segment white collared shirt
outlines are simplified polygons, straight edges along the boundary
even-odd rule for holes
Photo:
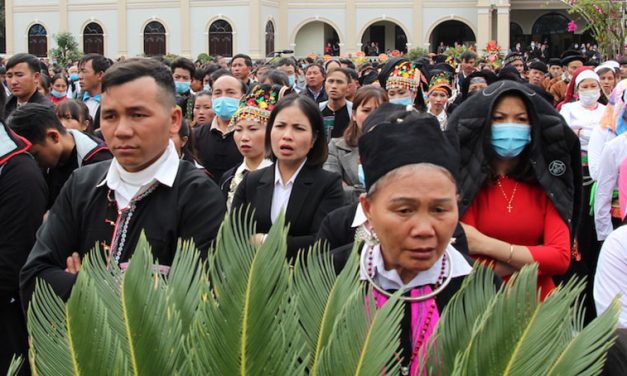
[[[609,235],[603,244],[599,256],[594,282],[593,294],[597,313],[600,314],[608,308],[617,294],[621,294],[620,300],[621,308],[619,319],[619,328],[627,328],[627,226],[621,226]]]
[[[295,180],[305,164],[307,160],[306,158],[290,179],[284,184],[282,180],[277,161],[275,164],[275,176],[274,187],[271,206],[271,220],[273,225],[281,210],[285,211],[287,208]]]
[[[151,165],[140,171],[131,173],[125,170],[114,157],[112,161],[106,177],[98,186],[102,186],[106,183],[109,188],[114,191],[117,204],[120,209],[126,208],[137,193],[147,188],[155,181],[170,187],[172,187],[177,174],[180,161],[176,149],[172,140],[169,140],[168,146],[163,154]]]
[[[431,284],[436,284],[440,276],[442,265],[443,255],[438,259],[430,269],[420,272],[407,284],[403,283],[396,269],[386,270],[381,252],[380,244],[372,247],[372,270],[374,274],[373,279],[378,286],[386,290],[393,290],[408,289]],[[449,244],[446,249],[450,259],[447,259],[444,276],[450,273],[453,278],[470,274],[472,267],[466,260],[462,254]],[[366,260],[369,252],[367,243],[363,248],[361,253],[360,268],[360,280],[367,280],[367,269]]]
[[[90,97],[82,102],[87,106],[91,117],[95,120],[96,118],[96,114],[100,106],[100,102],[97,101]]]
[[[595,193],[594,210],[595,223],[598,241],[603,241],[613,231],[613,227],[611,219],[611,208],[613,197],[613,191],[618,186],[619,170],[621,162],[627,157],[627,134],[623,134],[608,142],[603,149],[598,167],[598,185]]]

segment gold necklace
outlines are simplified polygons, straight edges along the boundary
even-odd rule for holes
[[[509,213],[511,213],[513,208],[512,203],[517,190],[518,184],[518,182],[516,182],[511,196],[512,197],[508,198],[501,183],[501,182],[502,177],[497,180],[497,184],[501,191],[507,203],[508,214]]]

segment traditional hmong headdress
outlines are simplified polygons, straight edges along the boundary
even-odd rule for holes
[[[517,52],[512,52],[506,56],[503,62],[503,66],[508,65],[512,63],[517,60],[520,60],[524,62],[524,59],[522,54]]]
[[[447,72],[443,71],[433,73],[430,80],[428,94],[436,90],[441,90],[445,91],[448,95],[450,97],[452,93],[452,79],[451,75]]]
[[[264,84],[256,84],[240,103],[240,106],[232,118],[229,124],[229,131],[235,126],[236,122],[242,119],[248,119],[260,122],[267,122],[272,111],[279,99],[280,95],[280,88]]]
[[[421,72],[419,68],[413,64],[407,61],[403,61],[396,65],[395,65],[386,82],[385,89],[396,88],[404,88],[416,92],[420,83],[421,76]]]

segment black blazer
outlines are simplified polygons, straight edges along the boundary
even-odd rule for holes
[[[315,243],[318,230],[323,219],[329,212],[343,205],[343,192],[341,184],[341,178],[338,174],[324,170],[320,167],[310,167],[305,165],[301,170],[295,180],[285,213],[285,222],[290,225],[287,240],[287,252],[289,259],[294,259],[299,249],[306,248]],[[275,178],[275,164],[265,168],[248,173],[239,185],[234,197],[232,207],[236,208],[250,203],[251,209],[255,209],[254,218],[257,223],[257,233],[268,233],[272,225],[271,218],[271,209]]]

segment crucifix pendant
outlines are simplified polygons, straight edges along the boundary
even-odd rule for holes
[[[510,202],[507,207],[508,211],[508,213],[511,213],[513,208]]]

